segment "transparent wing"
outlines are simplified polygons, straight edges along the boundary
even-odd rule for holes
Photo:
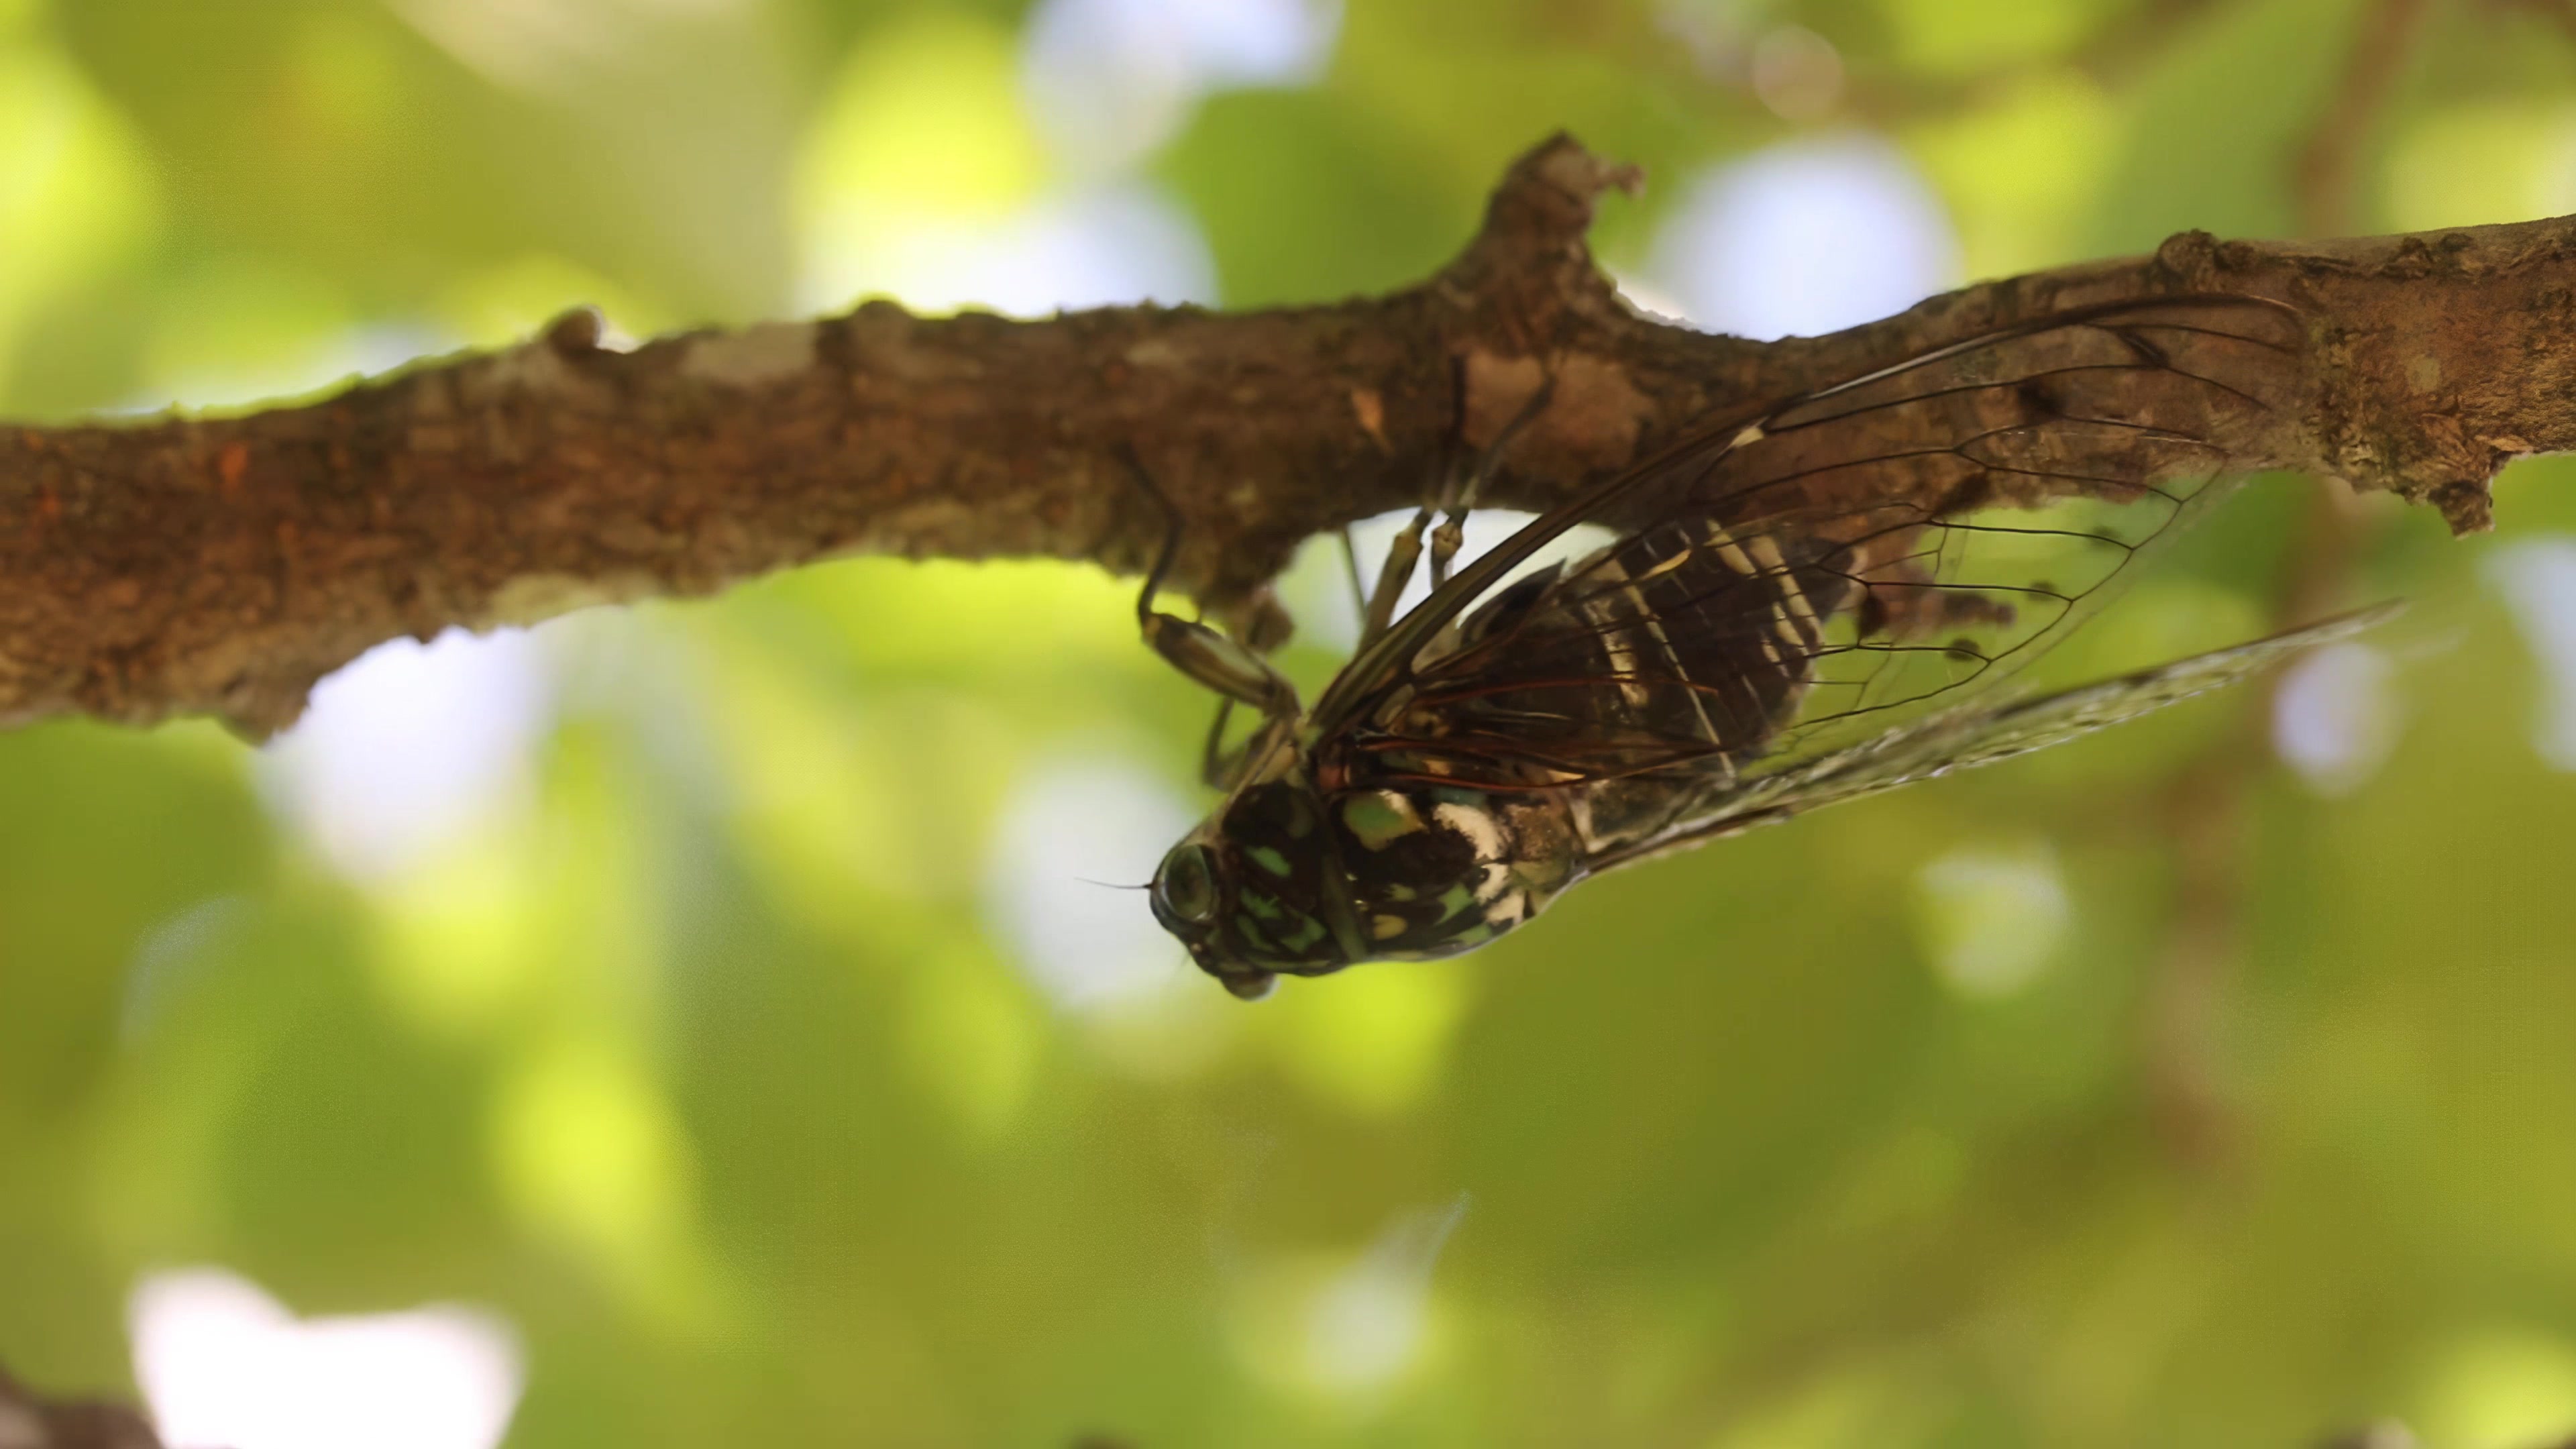
[[[2297,654],[2356,634],[2393,616],[2401,606],[2390,604],[2346,614],[2281,634],[2044,696],[1941,711],[1851,747],[1769,774],[1721,797],[1666,832],[1596,856],[1588,864],[1600,870],[1949,773],[2029,753],[2133,719],[2196,695],[2242,682]]]
[[[1757,422],[1682,447],[1530,526],[1533,534],[1604,524],[1614,541],[1586,558],[1499,587],[1461,575],[1328,694],[1328,731],[1350,750],[1354,777],[1417,778],[1510,791],[1679,774],[1746,786],[1967,700],[2028,662],[2095,608],[2138,559],[2218,496],[2288,380],[2304,334],[2296,312],[2260,298],[2194,297],[2072,312],[1965,342],[1785,405]]]

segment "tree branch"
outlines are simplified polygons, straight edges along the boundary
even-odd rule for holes
[[[1488,438],[1550,370],[1556,399],[1514,448],[1489,502],[1538,508],[1678,437],[1974,332],[2066,307],[2186,292],[2238,291],[2295,303],[2307,320],[2303,350],[2282,360],[2278,408],[2235,461],[2328,473],[2437,504],[2457,531],[2486,526],[2489,478],[2511,456],[2576,447],[2576,218],[2334,243],[2249,243],[2181,233],[2153,254],[1980,284],[1830,337],[1762,344],[1665,325],[1627,309],[1583,243],[1596,198],[1637,179],[1560,136],[1514,163],[1465,253],[1424,285],[1329,306],[1230,314],[1142,305],[1017,322],[977,313],[927,320],[880,301],[833,320],[664,337],[626,353],[601,347],[596,316],[575,312],[516,349],[432,361],[309,405],[138,425],[0,428],[0,725],[71,712],[134,723],[205,712],[256,735],[291,723],[316,679],[380,640],[533,620],[592,603],[710,592],[758,573],[836,555],[1055,556],[1134,571],[1159,544],[1164,522],[1119,461],[1132,445],[1188,522],[1176,581],[1220,609],[1241,611],[1307,534],[1420,499],[1451,424],[1456,363],[1464,359],[1470,440]]]

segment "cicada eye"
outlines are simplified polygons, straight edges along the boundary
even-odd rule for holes
[[[1153,886],[1153,902],[1168,925],[1204,926],[1214,919],[1217,908],[1217,891],[1211,852],[1203,845],[1187,842],[1170,851],[1157,870]]]

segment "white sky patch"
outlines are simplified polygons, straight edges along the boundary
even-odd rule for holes
[[[1957,282],[1960,250],[1945,211],[1932,189],[1895,148],[1872,136],[1842,137],[1786,142],[1704,176],[1690,186],[1653,245],[1646,285],[1676,303],[1695,326],[1758,339],[1826,333],[1894,313]]]
[[[417,863],[478,825],[525,806],[532,786],[532,750],[550,722],[552,693],[542,647],[522,629],[475,636],[452,628],[427,645],[402,639],[376,647],[317,685],[304,719],[261,751],[260,776],[271,805],[345,872],[358,879],[383,879]]]
[[[2534,747],[2546,762],[2559,770],[2576,770],[2576,539],[2522,541],[2495,549],[2486,560],[2486,576],[2511,608],[2541,671],[2543,686],[2539,715],[2534,724]]]
[[[1920,939],[1940,980],[1962,996],[1987,1000],[2014,995],[2036,981],[2052,963],[2067,939],[2072,922],[2072,906],[2054,854],[2041,842],[2021,847],[1964,849],[1941,856],[1925,866],[1917,879],[1915,915]]]
[[[137,1286],[129,1305],[136,1374],[164,1443],[180,1449],[493,1449],[502,1439],[521,1393],[523,1372],[516,1336],[506,1322],[484,1311],[436,1305],[398,1313],[299,1320],[254,1284],[217,1268],[154,1275]]]
[[[1123,184],[1051,196],[995,223],[919,218],[861,239],[816,235],[798,289],[799,305],[811,311],[837,310],[863,294],[891,295],[917,311],[936,312],[971,306],[1028,318],[1064,310],[1152,301],[1168,304],[1214,302],[1217,293],[1214,263],[1194,222],[1159,192],[1142,184]]]
[[[2387,655],[2365,643],[2344,642],[2311,652],[2285,671],[2275,691],[2272,735],[2276,752],[2313,791],[2329,797],[2345,795],[2365,784],[2385,763],[2396,744],[2400,722],[2394,687],[2395,667]]]
[[[1080,1012],[1128,1007],[1178,986],[1212,990],[1187,963],[1182,948],[1155,922],[1144,891],[1114,888],[1148,882],[1161,859],[1195,823],[1195,813],[1163,777],[1117,758],[1094,757],[1056,762],[1021,781],[1006,808],[987,868],[986,909],[1032,982],[1059,1008]]]
[[[310,350],[263,365],[228,368],[220,372],[189,372],[162,380],[152,390],[108,410],[117,413],[152,414],[174,407],[190,410],[234,408],[303,395],[362,378],[378,376],[450,348],[451,340],[426,327],[389,324],[356,328],[316,342]]]
[[[1061,158],[1079,175],[1122,171],[1178,134],[1203,95],[1232,87],[1300,85],[1318,78],[1329,63],[1342,16],[1338,0],[1044,0],[1026,22],[1022,40],[1022,90],[1042,130]]]

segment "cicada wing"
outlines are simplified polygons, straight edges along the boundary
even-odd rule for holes
[[[1809,396],[1669,453],[1537,523],[1439,593],[1328,693],[1321,727],[1379,770],[1495,789],[1552,788],[1643,776],[1723,774],[1731,780],[1794,769],[1992,687],[2075,626],[2153,546],[2174,536],[2232,480],[2295,373],[2304,324],[2288,307],[2256,298],[2225,296],[2170,299],[2070,312],[1971,340]],[[1607,526],[1613,541],[1589,557],[1496,589],[1507,567],[1580,524]]]
[[[1872,739],[1763,775],[1707,800],[1705,807],[1660,835],[1605,851],[1586,862],[1588,870],[1600,870],[1943,775],[2047,748],[2144,715],[2203,693],[2240,683],[2297,654],[2353,636],[2392,617],[2402,605],[2391,603],[2349,613],[2284,633],[2046,695],[1948,709],[1888,729]]]

